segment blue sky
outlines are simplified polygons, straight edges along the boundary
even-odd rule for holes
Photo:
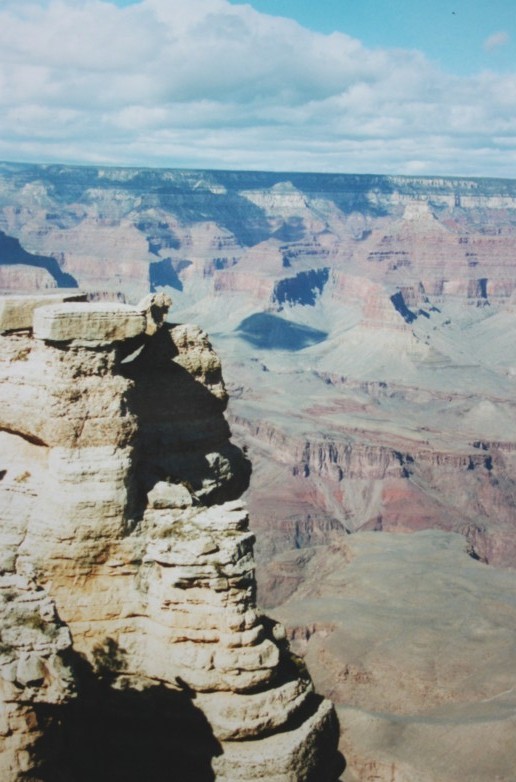
[[[516,7],[513,0],[318,0],[252,0],[249,4],[262,13],[290,17],[313,30],[325,33],[341,31],[359,39],[369,47],[418,49],[453,73],[466,74],[485,68],[514,69],[516,61]],[[503,32],[508,36],[503,43],[486,50],[484,44],[488,36]],[[234,5],[243,4],[240,0],[230,0]]]
[[[493,176],[516,176],[516,16],[513,0],[254,0],[75,0],[2,0],[0,7],[0,159],[159,166]]]
[[[513,70],[516,66],[516,7],[513,0],[228,0],[233,5],[249,5],[261,13],[292,19],[312,30],[328,34],[338,30],[359,39],[368,47],[417,49],[454,74],[470,74],[482,69]],[[112,0],[119,6],[135,5],[139,0]],[[502,34],[491,47],[484,46],[487,38]]]

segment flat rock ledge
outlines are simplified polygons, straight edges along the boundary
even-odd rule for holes
[[[127,305],[116,303],[106,303],[102,302],[90,303],[71,303],[53,304],[35,309],[33,321],[34,336],[38,339],[56,343],[71,342],[87,346],[100,346],[141,336],[144,332],[146,323],[144,314]]]

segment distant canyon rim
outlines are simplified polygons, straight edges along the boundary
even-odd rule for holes
[[[349,762],[343,780],[399,782],[515,782],[516,752],[509,738],[515,726],[516,406],[516,180],[167,170],[1,164],[0,169],[0,291],[13,294],[79,289],[95,299],[137,301],[150,291],[164,291],[174,299],[169,318],[174,323],[195,323],[207,331],[221,359],[230,399],[227,415],[235,442],[248,454],[254,468],[246,498],[256,542],[258,600],[285,624],[295,649],[307,659],[318,689],[337,704],[343,729],[342,749]]]

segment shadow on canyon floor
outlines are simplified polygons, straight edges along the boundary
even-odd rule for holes
[[[236,330],[237,335],[253,346],[260,349],[298,351],[324,341],[328,337],[328,333],[305,325],[292,323],[276,315],[265,313],[255,313],[242,321]]]

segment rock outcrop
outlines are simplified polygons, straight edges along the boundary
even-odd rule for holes
[[[338,727],[332,704],[316,695],[305,667],[290,651],[283,628],[257,610],[252,535],[246,510],[239,498],[249,483],[250,465],[243,453],[232,444],[224,412],[227,401],[219,360],[202,330],[188,325],[170,326],[163,321],[171,300],[161,294],[134,307],[116,303],[55,302],[31,307],[25,298],[4,306],[14,327],[5,329],[0,344],[0,473],[2,633],[0,655],[2,780],[154,780],[177,779],[226,781],[259,779],[280,782],[336,780],[339,774]]]

